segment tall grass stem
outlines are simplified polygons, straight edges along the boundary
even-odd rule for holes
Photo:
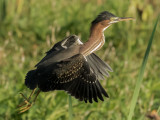
[[[160,105],[157,111],[157,112],[160,117]]]
[[[69,120],[73,120],[73,115],[72,104],[72,100],[70,94],[69,97]]]
[[[145,70],[148,58],[152,44],[153,39],[156,28],[159,18],[160,17],[158,17],[154,26],[150,39],[148,43],[148,46],[146,50],[145,55],[143,59],[143,60],[140,70],[137,82],[136,83],[136,84],[133,95],[131,102],[130,111],[129,112],[128,119],[126,120],[132,120],[132,119],[134,112],[135,106],[137,102],[139,93],[140,91],[140,87],[143,79],[144,71]]]

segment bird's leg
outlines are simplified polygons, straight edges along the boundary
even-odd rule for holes
[[[34,94],[36,89],[33,90],[28,99],[23,94],[21,94],[24,99],[26,100],[21,105],[18,106],[23,108],[22,108],[19,109],[20,111],[19,113],[22,113],[28,110],[31,108],[33,104],[34,104],[37,98],[37,97],[39,94],[40,93],[40,90],[38,90],[34,98],[33,101],[30,101],[34,93]],[[22,106],[23,106],[23,107]]]
[[[20,95],[24,98],[24,102],[21,104],[17,106],[20,107],[21,107],[27,104],[29,104],[29,102],[31,99],[31,98],[35,92],[37,88],[35,88],[31,93],[29,97],[30,98],[25,97],[22,92],[21,94],[20,92]]]
[[[41,91],[42,90],[38,90],[34,99],[33,98],[33,103],[35,103],[35,102],[37,98],[37,97]]]

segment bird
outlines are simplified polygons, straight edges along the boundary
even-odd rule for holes
[[[36,64],[34,70],[30,70],[26,75],[25,80],[25,84],[28,88],[32,90],[31,95],[27,98],[21,93],[20,93],[24,99],[23,103],[19,105],[20,109],[20,113],[24,112],[30,109],[35,102],[39,93],[42,92],[47,92],[57,90],[63,90],[72,96],[81,101],[92,103],[93,101],[98,102],[98,100],[104,101],[104,97],[108,98],[109,96],[108,94],[102,86],[99,81],[104,80],[106,76],[109,77],[109,72],[113,72],[112,68],[106,63],[98,57],[95,53],[97,51],[105,44],[105,40],[104,31],[111,25],[118,22],[122,21],[133,20],[133,18],[129,17],[118,17],[111,13],[107,11],[103,11],[91,22],[90,33],[89,37],[87,42],[83,43],[77,35],[71,35],[65,38],[61,41],[57,43],[48,51],[46,53],[45,57]],[[31,100],[34,93],[35,96],[32,102]]]

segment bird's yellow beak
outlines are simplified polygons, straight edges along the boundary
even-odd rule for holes
[[[130,17],[121,17],[117,20],[121,21],[125,21],[132,20],[136,20],[134,18]]]
[[[134,18],[128,17],[111,17],[110,19],[110,23],[114,23],[122,21],[135,20]]]

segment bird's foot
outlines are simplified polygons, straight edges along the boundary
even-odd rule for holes
[[[24,99],[24,103],[23,101],[19,106],[18,104],[19,112],[20,113],[22,113],[30,109],[32,106],[34,102],[33,100],[33,102],[29,100],[31,100],[31,97],[28,98],[28,99],[21,93],[20,93]]]
[[[20,93],[23,98],[24,98],[24,102],[22,102],[19,106],[18,104],[19,112],[20,113],[22,113],[30,109],[35,102],[37,98],[38,94],[39,96],[40,91],[39,89],[35,95],[34,99],[31,101],[31,99],[36,90],[36,87],[31,93],[29,97],[28,98],[26,97],[21,93]]]
[[[28,103],[30,104],[27,104],[23,106],[21,106],[20,110],[19,108],[19,113],[22,113],[28,110],[32,107],[33,103]]]

